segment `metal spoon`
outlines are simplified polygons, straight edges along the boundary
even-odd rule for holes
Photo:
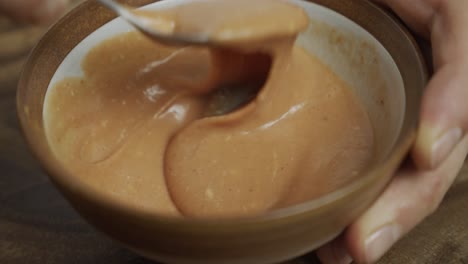
[[[124,19],[131,24],[140,31],[146,35],[159,42],[162,42],[166,44],[179,45],[205,45],[209,44],[209,38],[200,34],[189,35],[183,35],[171,32],[164,32],[168,30],[158,29],[153,22],[157,19],[156,14],[154,20],[150,18],[136,15],[134,11],[130,8],[124,6],[118,3],[113,0],[98,0],[101,4],[113,11]]]

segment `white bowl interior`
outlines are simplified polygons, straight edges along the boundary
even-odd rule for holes
[[[381,160],[387,156],[395,143],[402,126],[405,109],[405,99],[403,79],[393,59],[383,46],[369,33],[349,19],[329,9],[313,3],[300,0],[289,0],[292,2],[303,7],[309,15],[311,22],[308,30],[301,35],[297,42],[304,48],[318,57],[349,85],[360,99],[368,111],[370,119],[373,125],[377,144],[377,159]],[[98,29],[87,37],[74,48],[63,61],[52,78],[48,88],[52,87],[59,81],[67,77],[79,77],[83,76],[81,65],[82,60],[91,49],[103,41],[119,34],[126,32],[134,31],[133,27],[120,18],[116,18]],[[149,9],[155,9],[178,4],[190,0],[167,0],[148,5],[142,8]],[[47,113],[43,112],[44,118],[47,119]]]

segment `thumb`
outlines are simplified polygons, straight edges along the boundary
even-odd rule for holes
[[[65,11],[68,4],[69,0],[4,0],[0,0],[0,13],[5,15],[15,20],[22,22],[38,24],[49,24],[60,16]]]
[[[432,22],[432,41],[436,73],[427,88],[422,101],[420,130],[412,154],[415,163],[422,169],[433,169],[439,166],[453,150],[468,129],[468,56],[465,51],[468,46],[468,31],[464,28],[468,23],[468,17],[465,12],[468,8],[468,1],[443,1],[438,8]]]
[[[468,127],[468,79],[466,76],[468,72],[468,68],[455,65],[447,65],[439,71],[429,84],[425,93],[422,104],[421,118],[421,122],[417,139],[412,152],[412,156],[417,166],[421,169],[433,169],[438,167],[446,158],[460,141]]]

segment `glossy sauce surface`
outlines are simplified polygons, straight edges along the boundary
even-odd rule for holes
[[[83,62],[84,77],[63,79],[48,92],[45,106],[47,135],[55,154],[75,175],[94,188],[127,203],[167,215],[206,218],[242,217],[261,214],[271,210],[303,202],[333,191],[356,178],[372,159],[374,146],[372,126],[363,107],[344,82],[314,56],[295,44],[296,35],[307,26],[308,18],[301,9],[281,1],[212,0],[196,2],[157,12],[141,12],[143,16],[164,18],[168,25],[174,25],[171,32],[201,32],[215,39],[219,45],[215,47],[170,47],[155,43],[138,33],[129,33],[107,40],[91,50]],[[261,83],[261,87],[253,99],[244,102],[231,112],[210,116],[213,105],[221,109],[219,98],[220,87],[234,85],[241,96],[244,86]],[[227,96],[220,101],[225,105],[236,99]],[[207,27],[206,18],[214,15]]]

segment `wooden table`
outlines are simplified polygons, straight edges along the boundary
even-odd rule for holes
[[[85,264],[90,263],[135,264],[152,263],[128,251],[97,232],[93,228],[83,221],[55,189],[30,154],[20,132],[15,112],[15,90],[20,71],[28,52],[43,32],[43,28],[20,27],[0,17],[0,198],[0,264],[55,264],[70,263]],[[462,171],[458,180],[447,196],[440,209],[397,245],[380,263],[401,263],[405,264],[418,263],[450,264],[468,263],[468,162]],[[292,262],[294,263],[319,263],[312,254]]]

